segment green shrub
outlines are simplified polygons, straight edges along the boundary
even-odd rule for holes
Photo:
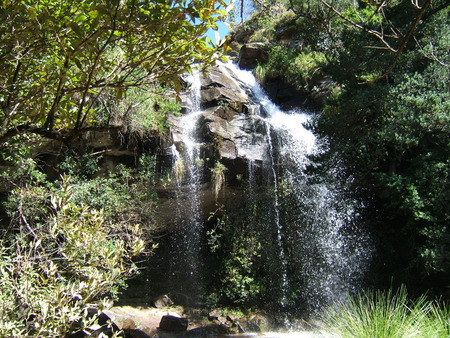
[[[98,120],[104,123],[122,124],[126,126],[129,131],[137,133],[141,135],[155,131],[162,135],[168,131],[167,116],[171,114],[176,115],[180,113],[181,107],[176,101],[174,95],[166,89],[153,86],[142,86],[135,88],[131,88],[127,90],[126,96],[117,98],[116,93],[112,91],[104,95],[105,108],[107,106],[108,113],[103,116],[98,116]]]
[[[139,166],[136,168],[129,168],[122,164],[117,165],[112,172],[108,172],[103,176],[93,178],[89,178],[98,171],[98,158],[90,157],[78,159],[71,157],[67,157],[65,161],[60,164],[60,168],[72,177],[73,197],[73,201],[77,204],[89,205],[91,207],[103,210],[106,221],[117,222],[128,221],[126,222],[145,223],[148,228],[154,225],[153,218],[153,212],[155,208],[156,197],[156,193],[154,189],[154,175],[153,171],[155,163],[153,156],[142,155],[139,161]]]
[[[255,75],[261,83],[271,79],[280,78],[294,86],[298,89],[303,89],[308,87],[315,76],[319,74],[321,70],[321,65],[325,63],[326,61],[324,54],[320,52],[310,51],[311,52],[306,51],[298,52],[293,49],[288,49],[282,46],[273,46],[269,54],[268,61],[263,64],[259,64],[255,69]]]
[[[79,330],[89,331],[89,326],[93,325],[95,318],[88,319],[88,308],[96,307],[100,310],[117,295],[119,288],[124,285],[125,280],[135,274],[137,269],[131,258],[143,252],[145,244],[142,238],[140,227],[135,224],[106,222],[103,211],[72,203],[72,187],[67,177],[64,177],[61,191],[53,192],[46,188],[34,186],[16,188],[12,194],[18,203],[13,213],[11,209],[12,222],[10,230],[5,232],[0,244],[0,300],[2,304],[0,311],[0,337],[60,337],[72,331]],[[42,210],[38,215],[33,208],[28,208],[34,204],[39,204]]]
[[[259,258],[261,250],[261,244],[251,237],[249,235],[247,238],[243,238],[241,242],[236,241],[235,246],[225,260],[224,267],[224,273],[222,279],[222,292],[223,298],[231,302],[235,305],[245,305],[254,302],[261,292],[261,286],[255,278],[254,263]]]

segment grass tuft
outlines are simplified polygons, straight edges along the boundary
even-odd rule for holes
[[[409,301],[406,288],[402,286],[395,293],[391,290],[362,293],[344,302],[337,303],[326,311],[323,320],[328,331],[333,333],[340,337],[363,337],[371,338],[378,337],[382,338],[417,337],[450,337],[450,326],[449,322],[450,312],[448,304],[430,301],[424,296]]]

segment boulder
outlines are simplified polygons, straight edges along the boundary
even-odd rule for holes
[[[250,313],[239,322],[248,330],[246,331],[261,332],[270,331],[270,325],[268,317],[264,314],[260,313]]]
[[[163,310],[154,308],[139,308],[128,306],[115,306],[108,310],[103,310],[99,318],[99,323],[101,326],[97,332],[105,332],[105,329],[111,328],[115,332],[122,330],[126,335],[126,337],[139,338],[153,337],[157,333],[159,324],[160,326],[161,317],[167,314],[167,309]],[[174,317],[182,313],[183,310],[171,307],[172,315]]]
[[[154,299],[153,300],[153,305],[157,308],[163,308],[168,307],[174,305],[174,303],[171,298],[167,295],[163,295],[159,296]]]
[[[245,333],[245,330],[237,320],[230,317],[230,315],[226,315],[219,309],[215,309],[208,313],[208,320],[214,322],[218,331],[225,334]]]
[[[211,69],[201,77],[201,84],[202,88],[215,87],[223,87],[236,92],[241,92],[240,86],[236,79],[230,76],[230,74],[225,70],[224,66],[218,66],[218,67]]]
[[[248,98],[245,94],[231,90],[227,88],[216,87],[214,88],[210,88],[201,90],[201,94],[202,102],[212,102],[219,101],[223,102],[227,101],[237,103],[248,103]]]
[[[214,309],[208,313],[208,320],[213,321],[217,321],[220,323],[225,323],[227,320],[226,316],[224,316],[224,315],[220,309]]]
[[[175,315],[166,315],[162,317],[159,325],[159,329],[163,331],[176,332],[186,331],[188,327],[188,319],[184,317],[179,317]]]
[[[125,311],[117,308],[113,308],[109,310],[105,310],[100,314],[99,319],[100,324],[106,324],[107,322],[111,322],[115,328],[121,330],[136,329],[137,325],[136,326],[135,315],[131,310]]]

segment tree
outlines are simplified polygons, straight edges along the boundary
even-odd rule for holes
[[[400,57],[407,47],[411,40],[415,39],[416,32],[419,26],[423,25],[423,22],[439,12],[446,9],[450,4],[449,0],[437,0],[432,4],[432,0],[416,0],[410,1],[392,0],[388,1],[382,0],[343,1],[323,0],[312,0],[307,1],[289,0],[289,8],[298,16],[322,23],[323,29],[327,30],[330,36],[336,35],[335,31],[356,30],[364,33],[367,37],[367,44],[362,48],[387,52],[392,55],[386,57],[386,64],[384,69],[374,80],[383,79],[393,71]]]
[[[227,13],[221,9],[226,4],[221,0],[166,1],[132,0],[88,0],[73,2],[58,0],[29,1],[25,0],[2,1],[0,8],[0,147],[6,147],[13,137],[29,134],[37,134],[50,138],[68,140],[74,133],[92,125],[94,113],[102,108],[98,100],[106,90],[114,90],[118,98],[124,96],[128,88],[156,82],[169,84],[180,90],[179,74],[188,71],[193,63],[211,64],[219,47],[213,45],[204,35],[208,29],[217,29],[217,22],[223,20]]]
[[[429,5],[414,29],[414,34],[405,40],[418,16],[404,17],[405,10],[412,5],[402,1],[395,6],[385,9],[389,16],[389,22],[403,32],[403,38],[391,42],[396,50],[365,48],[372,42],[380,40],[362,30],[349,25],[342,33],[342,45],[340,53],[325,69],[340,86],[340,91],[328,101],[322,114],[320,129],[332,138],[333,149],[341,154],[347,164],[349,174],[355,178],[355,182],[362,190],[369,206],[366,211],[367,220],[379,242],[379,273],[386,278],[384,282],[405,282],[413,289],[435,287],[438,292],[446,285],[450,268],[448,257],[450,246],[448,201],[450,197],[448,180],[450,145],[448,140],[449,128],[449,60],[448,52],[450,29],[448,23],[449,7],[444,8],[445,1],[437,1]],[[387,81],[378,81],[381,75]]]

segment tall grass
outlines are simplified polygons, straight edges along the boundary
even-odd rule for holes
[[[344,303],[338,303],[326,311],[323,320],[328,331],[340,337],[394,338],[407,337],[450,337],[450,327],[449,320],[450,312],[448,304],[438,304],[438,302],[428,301],[425,295],[410,301],[405,287],[401,287],[396,293],[391,290],[362,293]]]
[[[422,331],[422,336],[427,337],[446,338],[450,337],[450,304],[448,303],[441,304],[433,303],[429,314],[426,319],[425,324]]]

